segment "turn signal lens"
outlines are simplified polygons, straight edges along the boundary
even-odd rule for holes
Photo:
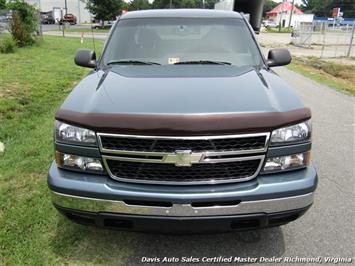
[[[76,170],[89,172],[102,173],[103,171],[103,167],[100,160],[96,158],[93,158],[80,156],[69,154],[67,154],[56,151],[56,162],[58,167],[70,170]]]
[[[307,152],[298,154],[268,158],[263,169],[263,173],[279,172],[284,171],[294,170],[306,167],[309,165],[310,159],[310,151]]]

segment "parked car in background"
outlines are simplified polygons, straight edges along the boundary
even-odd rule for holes
[[[113,21],[104,21],[102,24],[102,21],[98,21],[98,22],[92,24],[91,28],[94,29],[110,29],[114,23]]]
[[[53,15],[53,11],[50,11],[46,12],[41,12],[41,23],[44,24],[55,24],[55,20]]]
[[[278,24],[274,21],[270,20],[267,20],[263,21],[263,23],[264,27],[269,28],[277,28],[278,26]]]
[[[68,14],[64,15],[63,19],[61,19],[59,20],[59,24],[62,25],[64,23],[69,23],[71,25],[75,25],[77,24],[77,20],[76,16],[75,16],[72,14]]]

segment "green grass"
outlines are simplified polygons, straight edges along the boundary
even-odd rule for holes
[[[66,31],[65,32],[83,33],[91,33],[93,31],[95,33],[108,33],[109,31],[109,29],[93,29],[93,30],[90,28],[69,28],[64,30]],[[58,29],[54,30],[52,31],[62,31]]]
[[[266,30],[266,32],[271,33],[292,33],[292,30],[294,29],[290,28],[286,27],[287,28],[281,28],[281,32],[279,28],[280,27],[275,28],[271,28],[267,27]]]
[[[339,64],[331,62],[326,62],[316,58],[312,57],[307,58],[294,58],[293,62],[287,67],[290,69],[323,84],[335,89],[346,93],[355,96],[355,65],[347,65]]]
[[[107,33],[111,30],[109,29],[91,29],[86,28],[82,29],[69,29],[66,31],[71,32],[80,32],[89,33],[93,31],[95,33]]]
[[[0,265],[122,265],[130,254],[130,250],[127,244],[132,235],[76,225],[66,220],[52,207],[46,181],[47,170],[53,158],[52,132],[53,128],[54,113],[71,89],[90,70],[74,66],[73,59],[76,49],[83,47],[92,48],[90,41],[81,46],[79,38],[64,38],[47,36],[40,44],[30,48],[21,48],[14,54],[0,54],[0,141],[5,144],[5,152],[0,154]],[[97,46],[103,46],[98,41]]]

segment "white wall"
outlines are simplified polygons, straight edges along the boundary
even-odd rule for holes
[[[296,27],[298,25],[302,22],[313,22],[314,14],[293,14],[292,17],[291,25],[292,27]],[[272,17],[268,18],[274,21],[278,24],[280,22],[285,21],[285,27],[288,27],[290,19],[290,12],[287,13],[287,15],[286,12],[281,15],[281,13],[274,17]]]
[[[292,17],[291,26],[296,27],[301,23],[312,23],[314,18],[314,14],[301,14],[299,15],[293,15]]]
[[[68,13],[74,14],[77,18],[79,24],[80,23],[90,22],[91,18],[91,14],[89,12],[86,8],[86,5],[85,0],[67,0]],[[34,4],[37,6],[40,6],[41,11],[48,11],[53,10],[53,8],[65,8],[65,0],[26,0],[27,3]]]

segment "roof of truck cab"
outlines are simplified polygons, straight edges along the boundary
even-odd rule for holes
[[[130,11],[121,16],[120,19],[143,18],[152,18],[173,17],[200,18],[242,18],[240,14],[236,12],[232,11],[215,10],[207,9],[151,9],[153,10]]]

